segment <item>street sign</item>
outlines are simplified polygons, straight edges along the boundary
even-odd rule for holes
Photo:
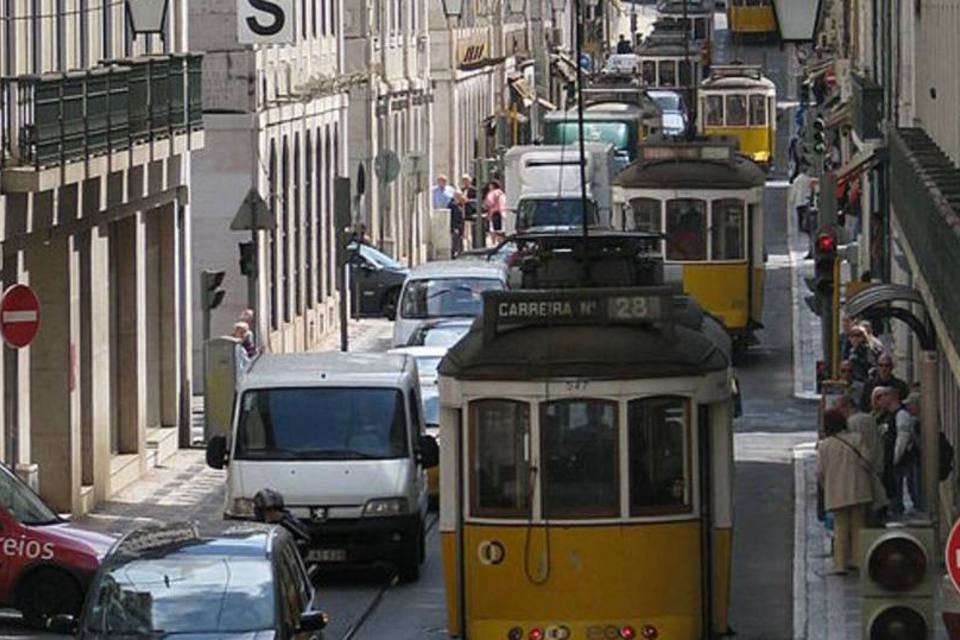
[[[375,171],[380,180],[384,184],[390,184],[396,179],[400,171],[400,162],[396,153],[391,150],[387,150],[378,154],[375,159],[374,166]]]
[[[242,44],[294,44],[296,40],[294,0],[237,0],[238,32],[238,41]]]
[[[22,284],[16,284],[8,287],[0,299],[0,331],[5,342],[13,348],[21,348],[29,345],[36,335],[39,328],[40,320],[39,300],[31,288]]]
[[[955,588],[960,593],[960,518],[954,524],[950,532],[946,543],[944,559],[950,579]]]
[[[252,231],[265,230],[271,230],[276,228],[276,221],[273,217],[268,206],[256,188],[252,188],[241,204],[230,225],[231,231],[241,231],[248,230]]]

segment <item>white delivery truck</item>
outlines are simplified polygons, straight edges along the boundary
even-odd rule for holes
[[[516,231],[543,230],[579,227],[583,224],[583,207],[580,170],[581,160],[579,144],[547,145],[517,146],[506,151],[504,162],[507,209],[514,214]],[[611,143],[588,142],[584,144],[585,173],[587,188],[587,215],[588,225],[595,228],[609,228],[611,212],[611,183],[614,176],[614,147]]]

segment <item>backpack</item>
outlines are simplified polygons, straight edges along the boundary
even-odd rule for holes
[[[954,469],[954,459],[955,453],[953,445],[948,440],[942,430],[939,435],[939,481],[943,481],[947,479]]]

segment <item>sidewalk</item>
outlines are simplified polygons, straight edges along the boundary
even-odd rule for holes
[[[195,521],[203,532],[215,534],[230,525],[223,521],[225,471],[207,468],[203,448],[180,450],[163,464],[149,470],[147,474],[96,508],[93,512],[77,521],[80,526],[110,534],[119,535],[150,522]],[[350,322],[349,351],[380,351],[388,347],[392,336],[392,323],[384,319],[365,319]],[[194,442],[201,443],[203,435],[203,397],[194,397],[192,416],[192,433]],[[339,348],[339,333],[325,340],[324,347],[330,349]]]

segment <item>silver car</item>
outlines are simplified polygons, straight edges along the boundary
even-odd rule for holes
[[[407,346],[410,336],[423,326],[441,319],[454,318],[474,318],[482,313],[482,293],[489,290],[502,290],[507,288],[507,268],[498,262],[462,261],[442,261],[427,263],[413,269],[404,283],[395,319],[393,339],[393,346]]]

